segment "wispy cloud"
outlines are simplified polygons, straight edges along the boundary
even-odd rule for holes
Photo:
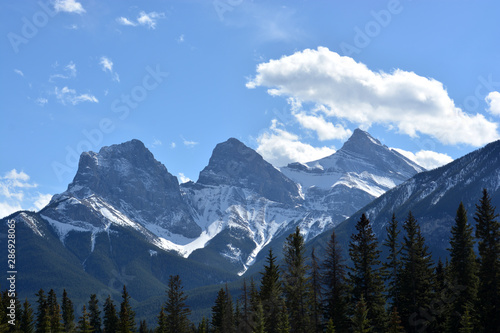
[[[185,38],[184,34],[182,34],[178,37],[177,41],[180,43],[183,43],[185,39]]]
[[[82,14],[86,12],[81,3],[77,2],[74,0],[54,0],[53,2],[54,8],[56,12],[66,12],[71,13]]]
[[[151,148],[154,148],[162,145],[162,141],[158,139],[154,139],[153,143],[151,144]]]
[[[24,77],[24,73],[20,70],[18,69],[14,69],[14,72],[19,75],[23,77]]]
[[[77,94],[76,91],[65,86],[61,89],[55,86],[55,95],[59,102],[63,104],[63,105],[70,104],[74,105],[78,104],[82,102],[86,102],[99,103],[98,99],[94,96],[90,94]]]
[[[43,107],[44,106],[48,103],[48,99],[46,98],[44,98],[40,97],[35,100],[35,103],[38,104],[38,105]]]
[[[183,144],[188,147],[191,148],[200,143],[198,142],[187,140],[183,138],[182,137],[183,141]]]
[[[120,82],[120,79],[118,73],[114,72],[113,69],[113,63],[110,58],[106,57],[107,56],[102,56],[99,63],[102,67],[102,69],[104,72],[108,72],[112,75],[112,79],[115,81]]]
[[[63,68],[63,72],[54,74],[49,77],[49,82],[54,82],[55,79],[68,79],[75,78],[77,74],[76,64],[72,61],[71,61]],[[58,66],[57,62],[55,67],[59,67]]]
[[[125,17],[118,17],[116,20],[119,24],[127,26],[145,26],[151,29],[155,29],[157,25],[157,20],[165,18],[165,14],[162,12],[155,12],[155,11],[147,13],[145,11],[141,11],[135,21]]]
[[[30,176],[23,171],[19,172],[15,169],[12,169],[4,174],[4,176],[0,176],[0,219],[22,209],[35,210],[40,210],[51,200],[52,195],[48,194],[44,194],[37,191],[38,184],[30,182]]]

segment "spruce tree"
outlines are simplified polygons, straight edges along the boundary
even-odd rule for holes
[[[309,277],[306,276],[307,270],[304,240],[299,228],[297,227],[295,232],[289,235],[286,239],[284,246],[284,259],[285,265],[283,275],[284,292],[286,299],[288,309],[290,313],[290,322],[291,332],[307,332],[310,327],[310,312],[308,306]]]
[[[289,333],[291,330],[289,320],[288,312],[285,301],[282,297],[281,302],[280,311],[277,318],[278,322],[277,331],[279,333]]]
[[[403,327],[401,324],[401,319],[398,312],[396,307],[393,307],[390,316],[388,329],[388,333],[403,333],[405,332]],[[445,332],[443,331],[438,331],[441,332]]]
[[[20,323],[20,331],[26,333],[34,333],[34,317],[33,310],[27,298],[26,298],[24,303],[23,304],[23,308]]]
[[[64,332],[69,333],[73,332],[75,331],[74,314],[74,308],[72,302],[68,296],[68,295],[65,289],[63,290],[62,305],[62,318],[63,322]]]
[[[429,306],[433,298],[432,285],[434,274],[431,257],[425,242],[424,238],[421,234],[420,227],[410,211],[408,217],[403,226],[405,233],[401,254],[402,268],[399,279],[400,287],[400,314],[402,319],[403,325],[408,332],[417,332],[429,328],[433,321],[426,318],[431,311]],[[424,318],[420,318],[423,314]]]
[[[190,324],[188,317],[191,311],[186,304],[187,297],[184,293],[180,276],[176,275],[174,276],[170,276],[168,285],[167,296],[167,300],[165,304],[165,308],[167,327],[168,327],[166,332],[179,333],[187,333],[190,329]]]
[[[158,318],[158,322],[157,333],[164,333],[168,332],[168,329],[167,320],[164,307],[162,306],[160,310],[160,312],[157,318]]]
[[[278,331],[277,324],[278,326],[278,320],[276,320],[280,311],[282,295],[282,287],[280,279],[280,271],[279,267],[276,263],[276,258],[273,254],[272,248],[270,249],[264,267],[264,272],[259,273],[262,275],[261,279],[260,298],[262,303],[266,330],[267,333],[277,333]]]
[[[98,300],[96,294],[91,294],[90,299],[88,303],[89,321],[90,324],[95,333],[102,333],[101,315],[101,311],[99,309]]]
[[[386,261],[383,265],[384,271],[384,279],[387,284],[387,298],[390,299],[392,307],[399,307],[399,300],[398,281],[397,277],[401,267],[401,262],[399,257],[401,249],[398,237],[400,232],[394,212],[390,222],[386,229],[387,235],[383,245],[387,247],[388,251],[388,255]]]
[[[479,283],[477,275],[477,265],[476,256],[474,250],[474,240],[472,234],[472,228],[467,220],[467,213],[463,204],[461,202],[456,214],[455,223],[451,230],[450,249],[450,278],[452,285],[460,287],[455,294],[451,307],[450,329],[454,332],[458,331],[460,324],[460,320],[464,314],[468,303],[475,304],[477,299],[477,290]],[[468,308],[472,316],[473,309]]]
[[[368,308],[363,295],[361,295],[360,299],[357,303],[355,309],[353,317],[351,318],[352,322],[352,333],[367,333],[372,332],[372,326],[369,318],[368,317]]]
[[[118,325],[120,333],[130,333],[135,332],[136,328],[135,319],[135,314],[130,303],[130,297],[128,293],[125,285],[124,284],[122,295],[122,302],[120,306],[119,323]]]
[[[476,332],[474,330],[473,319],[469,310],[472,305],[472,303],[468,303],[465,305],[465,309],[463,315],[460,320],[459,330],[455,332],[462,333],[472,333]]]
[[[57,301],[57,297],[55,292],[52,288],[48,294],[47,302],[48,308],[48,314],[50,318],[50,322],[51,332],[62,332],[63,330],[61,311],[60,307]]]
[[[232,302],[230,302],[228,295],[224,289],[225,288],[221,288],[218,293],[214,306],[212,308],[212,322],[211,322],[213,333],[231,333],[234,331],[232,325],[233,316],[232,315]]]
[[[447,271],[450,270],[445,268],[440,258],[439,257],[435,270],[434,286],[433,288],[435,297],[439,297],[440,301],[439,306],[434,306],[433,315],[435,316],[434,331],[441,332],[446,332],[448,325],[449,321],[450,305],[448,299],[443,299],[442,295],[446,295],[448,288],[448,280],[449,280]],[[431,304],[432,307],[432,301]]]
[[[104,304],[103,309],[104,314],[103,323],[103,332],[106,333],[118,332],[119,324],[119,319],[117,313],[116,308],[111,297],[112,296],[108,296]]]
[[[42,333],[51,332],[50,324],[51,324],[49,313],[49,309],[48,305],[47,298],[42,288],[36,295],[38,297],[37,301],[38,305],[37,309],[36,326],[36,333]]]
[[[327,324],[326,331],[326,333],[336,333],[336,332],[333,320],[330,318]]]
[[[151,331],[148,328],[146,321],[147,320],[142,320],[141,322],[140,320],[139,333],[148,333]]]
[[[480,316],[480,325],[485,332],[493,332],[500,327],[500,223],[496,220],[498,216],[495,212],[495,207],[492,206],[490,197],[486,189],[484,189],[482,198],[476,206],[476,211],[474,219],[476,222],[476,237],[478,240],[479,264],[479,269],[478,276],[479,280],[477,309]]]
[[[250,298],[247,286],[246,279],[244,279],[239,304],[241,304],[239,308],[239,316],[236,328],[237,328],[237,332],[242,333],[251,333],[252,329],[250,323],[251,317],[251,313]]]
[[[365,214],[362,215],[356,226],[357,233],[351,236],[351,241],[349,245],[349,251],[353,266],[348,274],[349,275],[352,288],[353,304],[359,304],[362,298],[367,307],[368,319],[372,324],[376,332],[385,332],[386,321],[385,314],[384,284],[382,279],[379,256],[378,243],[369,221]]]
[[[200,323],[198,324],[197,333],[208,333],[209,327],[209,323],[207,318],[203,317]]]
[[[89,314],[88,313],[85,305],[83,305],[82,314],[78,322],[78,332],[81,333],[90,333],[94,332],[90,324],[89,318]]]
[[[336,235],[333,230],[331,236],[327,244],[326,249],[325,258],[322,264],[322,283],[324,287],[323,292],[324,307],[326,319],[332,320],[337,332],[342,333],[346,333],[349,329],[351,325],[348,314],[348,288],[346,278],[346,268],[340,247],[336,240]]]
[[[321,300],[322,290],[321,286],[320,269],[319,265],[318,260],[315,253],[315,249],[313,247],[311,254],[310,279],[310,291],[311,323],[312,331],[318,333],[322,333],[323,331],[322,317]]]

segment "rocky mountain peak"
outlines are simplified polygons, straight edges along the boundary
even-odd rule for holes
[[[217,145],[214,150],[208,164],[200,173],[197,183],[205,185],[226,185],[242,187],[251,189],[270,200],[285,203],[292,203],[299,197],[299,193],[297,185],[269,163],[264,160],[259,154],[235,138],[231,138],[226,141]]]

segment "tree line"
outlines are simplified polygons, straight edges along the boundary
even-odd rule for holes
[[[76,321],[73,304],[64,290],[60,306],[52,289],[46,294],[41,288],[38,293],[36,314],[27,300],[22,304],[16,300],[16,326],[8,325],[5,310],[10,300],[5,292],[0,294],[1,314],[0,332],[82,332],[109,333],[113,332],[168,333],[344,333],[387,332],[391,333],[442,332],[447,333],[500,332],[500,225],[488,192],[484,190],[477,206],[474,217],[476,229],[474,234],[463,203],[459,205],[449,241],[449,260],[434,263],[417,221],[410,211],[401,228],[394,215],[386,228],[386,237],[382,244],[388,253],[386,258],[381,258],[382,252],[367,216],[363,214],[356,225],[356,231],[351,237],[348,250],[348,258],[344,256],[333,231],[320,261],[314,250],[307,256],[303,237],[299,228],[287,237],[283,247],[284,261],[279,265],[274,252],[270,249],[258,280],[243,281],[240,297],[233,299],[227,285],[219,290],[209,318],[203,318],[197,326],[189,320],[190,310],[186,303],[187,299],[179,276],[170,276],[166,293],[166,300],[158,313],[156,328],[148,328],[144,319],[137,326],[127,290],[124,285],[121,304],[116,306],[109,295],[101,310],[96,295],[91,295],[88,304],[83,306],[80,317]]]

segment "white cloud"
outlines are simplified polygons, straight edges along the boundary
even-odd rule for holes
[[[38,104],[38,105],[43,107],[44,106],[48,103],[48,99],[46,98],[44,98],[40,97],[35,100],[35,103]]]
[[[161,146],[162,144],[162,142],[158,139],[154,139],[153,143],[152,143],[151,147],[154,148],[158,146]]]
[[[55,86],[55,94],[57,99],[64,105],[67,103],[74,105],[78,104],[82,102],[86,102],[99,103],[98,99],[94,96],[89,94],[77,94],[74,89],[70,89],[66,86],[61,89]]]
[[[43,194],[39,193],[37,198],[36,199],[33,204],[36,210],[40,210],[46,206],[50,201],[52,199],[52,195],[50,194]]]
[[[300,137],[281,128],[279,128],[280,124],[275,120],[273,120],[270,129],[262,134],[257,138],[258,146],[256,150],[267,161],[277,167],[281,167],[293,162],[299,162],[304,163],[319,159],[333,154],[336,150],[331,147],[314,147],[300,141]]]
[[[298,121],[304,128],[316,131],[319,140],[323,141],[327,140],[338,139],[347,139],[352,135],[352,131],[343,127],[343,126],[339,124],[335,125],[332,123],[325,120],[323,116],[308,115],[303,112],[294,115]]]
[[[491,114],[498,116],[500,115],[500,92],[496,91],[493,91],[488,94],[486,98],[486,102],[487,102],[489,107],[488,110]]]
[[[153,12],[146,13],[145,11],[141,11],[135,22],[125,17],[120,17],[116,19],[119,24],[129,26],[146,26],[150,29],[155,29],[157,24],[157,20],[165,18],[165,13]]]
[[[23,77],[24,77],[24,73],[20,70],[18,69],[14,69],[14,72],[19,75]]]
[[[275,96],[291,97],[300,101],[314,103],[322,109],[325,116],[350,121],[366,128],[375,123],[396,127],[399,131],[413,137],[423,134],[430,135],[445,144],[468,144],[476,147],[495,140],[500,137],[497,131],[498,124],[488,120],[481,114],[469,115],[455,105],[441,82],[398,69],[390,73],[372,71],[363,64],[355,61],[349,57],[344,57],[322,46],[315,50],[307,49],[303,51],[258,65],[256,77],[245,84],[249,88],[263,86],[268,87],[268,93]]]
[[[185,183],[191,181],[191,179],[187,177],[182,173],[179,173],[178,175],[180,179],[181,183]]]
[[[397,148],[390,148],[395,151],[396,151],[402,155],[428,170],[434,169],[441,166],[445,165],[453,161],[453,160],[449,155],[427,150],[422,150],[414,154],[414,153]]]
[[[74,0],[55,0],[53,3],[55,11],[58,12],[66,12],[71,13],[82,14],[86,12],[86,11],[81,4],[81,3],[77,2]]]
[[[184,34],[182,34],[178,37],[177,41],[180,43],[183,43],[185,39]]]
[[[102,67],[102,69],[104,72],[108,72],[111,74],[114,81],[120,82],[119,76],[118,73],[114,72],[113,71],[113,63],[110,58],[106,57],[107,56],[102,56],[99,63]]]
[[[137,24],[124,17],[120,17],[116,19],[119,24],[129,26],[137,26]]]
[[[22,209],[24,207],[32,207],[31,210],[40,209],[38,207],[44,203],[50,195],[37,193],[37,194],[31,193],[32,189],[37,188],[38,184],[30,182],[30,176],[23,171],[19,172],[15,168],[5,173],[4,176],[0,176],[0,219]]]
[[[176,148],[176,143],[175,142],[171,142],[170,147],[172,148]]]
[[[70,61],[63,69],[65,74],[61,74],[61,73],[54,74],[49,77],[49,82],[54,82],[54,79],[68,79],[76,77],[77,73],[76,64],[72,61]],[[55,66],[58,67],[58,65]]]
[[[193,141],[191,141],[187,140],[183,138],[183,144],[188,147],[190,147],[190,148],[195,146],[196,145],[200,143]]]

